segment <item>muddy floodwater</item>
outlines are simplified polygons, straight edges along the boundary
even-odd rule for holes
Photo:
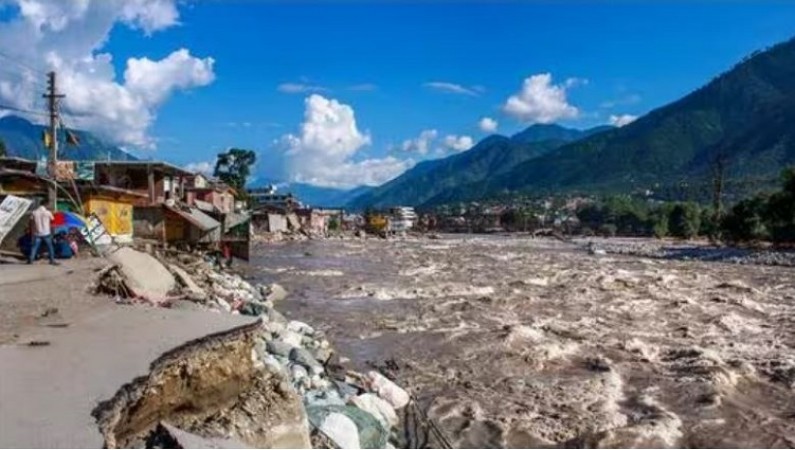
[[[335,347],[357,368],[378,367],[410,391],[454,447],[600,446],[605,447],[794,447],[795,437],[795,270],[790,268],[679,261],[622,256],[591,256],[581,246],[552,240],[497,236],[492,237],[448,236],[441,239],[376,240],[323,240],[260,245],[249,270],[258,281],[282,283],[292,294],[279,308],[324,330]],[[426,445],[440,446],[433,438]]]

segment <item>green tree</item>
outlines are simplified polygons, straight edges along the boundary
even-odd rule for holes
[[[731,242],[743,242],[769,239],[768,229],[766,223],[766,216],[769,210],[767,198],[763,196],[758,196],[753,198],[744,200],[736,204],[723,219],[721,223],[721,228],[723,237]]]
[[[231,148],[226,152],[218,154],[213,175],[237,190],[243,195],[245,192],[245,186],[249,176],[251,168],[256,161],[256,155],[254,151],[236,148]]]
[[[714,241],[719,240],[721,233],[721,221],[719,218],[722,214],[718,214],[713,207],[711,208],[704,208],[701,213],[700,229],[698,234],[702,236],[707,236]]]
[[[340,228],[340,222],[338,217],[331,217],[329,220],[328,226],[328,230],[331,231],[338,231]]]
[[[7,155],[7,148],[5,143],[4,140],[0,139],[0,157],[6,157]]]
[[[693,238],[697,236],[700,228],[701,214],[700,208],[697,204],[690,202],[676,204],[671,211],[669,218],[669,223],[668,228],[672,236],[688,239]]]
[[[650,214],[649,219],[649,224],[653,235],[658,238],[663,238],[670,235],[669,225],[671,211],[673,208],[673,203],[664,203],[655,207]]]
[[[783,186],[782,190],[770,196],[765,207],[763,216],[771,238],[775,242],[795,242],[795,168],[788,168],[782,174],[783,182]]]

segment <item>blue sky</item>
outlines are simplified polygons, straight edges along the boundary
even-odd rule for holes
[[[123,19],[114,20],[102,45],[95,45],[90,52],[111,54],[116,80],[122,79],[129,58],[165,59],[179,48],[188,49],[192,58],[212,58],[212,77],[170,88],[168,97],[150,104],[151,120],[142,132],[156,144],[138,154],[185,164],[212,161],[216,152],[231,146],[255,149],[259,154],[258,181],[288,179],[345,187],[358,183],[347,178],[367,178],[366,168],[383,171],[365,181],[376,182],[422,159],[443,156],[467,147],[466,136],[475,142],[488,134],[477,126],[483,116],[496,120],[498,133],[511,134],[539,120],[583,128],[643,114],[691,92],[753,51],[795,36],[795,2],[628,2],[450,2],[422,3],[349,1],[340,3],[248,1],[175,2],[178,18],[144,31],[146,17],[140,16],[136,27]],[[340,128],[321,129],[315,137],[301,133],[307,109],[333,115],[350,110],[355,116],[355,130],[351,132],[345,113]],[[539,74],[549,74],[550,80],[536,79],[542,96],[556,89],[565,96],[536,99],[521,95],[524,80]],[[309,173],[301,173],[302,157],[309,164],[339,166]],[[330,158],[324,158],[322,143],[345,141]],[[435,132],[427,147],[416,145],[423,130]],[[313,93],[332,103],[309,104],[307,97]],[[516,95],[520,101],[517,108],[506,108],[509,97]],[[440,87],[455,88],[459,93],[441,92]],[[304,92],[282,92],[302,87]],[[367,160],[373,165],[356,165]]]

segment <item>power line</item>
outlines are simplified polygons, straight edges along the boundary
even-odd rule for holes
[[[10,105],[0,104],[0,109],[10,110],[13,111],[30,114],[40,115],[45,116],[49,116],[49,113],[42,111],[38,111],[30,110],[22,108],[15,107]]]
[[[19,71],[16,67],[8,65],[0,65],[0,71],[1,71],[9,76],[17,77],[20,79],[19,83],[28,84],[34,86],[38,90],[46,90],[46,86],[43,82],[39,81],[41,77],[35,76],[30,72],[23,72]]]

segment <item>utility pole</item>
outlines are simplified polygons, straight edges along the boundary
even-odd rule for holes
[[[56,82],[56,73],[53,71],[47,74],[47,91],[43,96],[48,102],[48,109],[50,122],[49,125],[49,145],[48,172],[50,182],[48,185],[48,202],[50,210],[55,211],[57,198],[57,187],[56,172],[58,153],[58,141],[57,137],[58,119],[58,100],[65,96],[57,93]]]

